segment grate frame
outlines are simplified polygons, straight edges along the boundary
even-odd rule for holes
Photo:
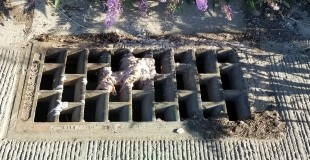
[[[60,138],[87,137],[91,136],[96,137],[114,138],[127,137],[135,138],[161,136],[167,138],[171,137],[175,138],[177,134],[170,132],[178,128],[184,128],[192,118],[206,119],[210,117],[228,116],[230,120],[240,120],[250,118],[250,112],[247,97],[247,93],[237,53],[232,48],[216,49],[203,48],[189,49],[180,49],[172,48],[166,49],[130,48],[98,47],[91,44],[73,44],[41,42],[35,42],[30,53],[28,70],[26,75],[20,103],[15,103],[11,120],[12,127],[9,128],[8,137],[14,137],[23,136],[29,138],[45,138],[56,137]],[[121,55],[132,50],[135,56],[140,58],[145,54],[152,54],[155,61],[156,75],[149,92],[135,86],[131,91],[127,88],[119,92],[117,96],[113,96],[104,90],[95,90],[96,75],[101,68],[111,66],[113,71],[117,71]],[[57,101],[68,101],[68,107],[61,111],[60,115],[55,117],[45,115],[57,105]],[[48,116],[45,120],[41,114]]]

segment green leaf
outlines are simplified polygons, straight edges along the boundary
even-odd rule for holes
[[[255,10],[255,4],[253,0],[247,0],[247,3],[246,3],[249,9],[251,10]]]
[[[282,2],[286,7],[290,8],[290,4],[288,2],[284,1]]]
[[[57,8],[60,2],[60,0],[55,0],[55,7]]]

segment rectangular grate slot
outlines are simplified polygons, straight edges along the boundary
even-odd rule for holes
[[[188,113],[187,109],[188,111],[188,106],[185,100],[180,100],[178,101],[180,116],[181,120],[185,120],[189,118]]]
[[[139,122],[140,121],[152,121],[152,111],[153,105],[152,107],[152,102],[150,94],[145,94],[139,95],[141,94],[137,94],[133,96],[132,103],[132,111],[133,121]]]
[[[217,71],[217,66],[216,55],[214,51],[204,51],[200,53],[198,52],[196,55],[196,62],[198,73],[216,73]]]
[[[218,54],[217,59],[219,63],[238,63],[238,57],[237,55],[233,50],[229,49],[230,50],[226,50],[218,51]]]
[[[65,73],[68,74],[77,74],[77,61],[78,61],[76,57],[71,56],[67,58]]]
[[[82,90],[82,79],[80,78],[69,81],[66,81],[64,84],[62,96],[62,102],[79,102],[81,100]]]
[[[163,53],[159,54],[154,55],[155,63],[155,65],[156,73],[160,74],[163,73],[163,60],[164,62],[163,57]]]
[[[156,73],[161,74],[171,73],[172,69],[171,60],[171,53],[168,49],[168,51],[158,51],[153,53],[153,57],[155,61],[155,65]]]
[[[62,83],[60,81],[61,78],[60,78],[62,70],[62,67],[57,67],[57,65],[45,64],[44,68],[45,66],[46,71],[43,72],[40,83],[40,90],[52,90]]]
[[[143,90],[143,86],[141,85],[139,81],[138,81],[134,83],[133,86],[132,90]]]
[[[76,107],[72,108],[65,110],[62,111],[59,116],[59,122],[79,122],[80,120],[80,115],[81,107]]]
[[[72,112],[61,112],[60,116],[59,117],[59,122],[72,122]]]
[[[119,51],[115,51],[113,55],[111,57],[111,68],[113,72],[121,70],[120,69],[120,64],[121,60],[123,57],[124,56],[128,53],[130,52],[127,50],[117,50]]]
[[[62,101],[67,102],[74,102],[74,100],[75,86],[73,85],[67,85],[69,86],[64,86],[63,94],[62,97]]]
[[[133,55],[137,58],[152,57],[153,55],[151,51],[152,50],[134,50],[133,53]]]
[[[35,113],[34,122],[47,122],[51,120],[48,120],[48,115],[52,108],[54,108],[56,105],[56,101],[58,97],[58,95],[57,94],[54,94],[46,96],[41,97],[37,100],[37,104],[35,108]]]
[[[205,73],[206,68],[205,70],[206,63],[205,65],[204,55],[203,57],[201,54],[198,56],[196,56],[196,64],[198,72],[199,73]]]
[[[67,74],[83,74],[85,70],[85,56],[86,52],[84,51],[81,51],[71,54],[68,55],[67,58],[65,72]]]
[[[218,102],[222,100],[223,99],[219,89],[220,87],[219,81],[218,78],[214,77],[210,78],[207,78],[200,80],[200,86],[201,98],[203,102]]]
[[[221,73],[222,88],[226,90],[231,90],[232,88],[231,81],[230,83],[230,78],[228,73]]]
[[[110,94],[109,97],[109,102],[129,102],[129,93],[130,95],[128,88],[123,88],[122,90],[121,86],[115,86],[116,92],[115,96],[114,94]]]
[[[210,118],[211,117],[217,117],[223,113],[224,111],[224,106],[222,105],[215,105],[217,106],[208,107],[210,108],[203,109],[203,114],[206,119]]]
[[[195,75],[194,72],[196,71],[191,67],[190,67],[187,65],[179,65],[176,69],[176,76],[177,86],[177,90],[197,90]]]
[[[64,63],[64,56],[66,52],[66,50],[56,51],[58,50],[54,51],[56,50],[48,50],[45,57],[44,63]]]
[[[37,103],[35,117],[34,121],[37,122],[47,122],[47,116],[49,112],[49,107],[50,103],[47,101],[48,102],[42,101],[38,101]]]
[[[197,94],[195,94],[190,92],[187,92],[183,93],[179,93],[178,103],[179,107],[180,116],[181,120],[185,120],[191,118],[195,116],[200,116],[200,108],[198,103],[197,102]],[[202,113],[201,114],[202,116]]]
[[[225,101],[228,115],[230,121],[236,121],[238,120],[236,106],[237,108],[235,101],[231,100],[227,100]]]
[[[84,120],[87,122],[96,122],[96,115],[95,117],[96,113],[97,103],[97,99],[95,98],[88,98],[90,99],[86,99],[85,102],[84,116]]]
[[[170,78],[166,78],[157,80],[154,81],[155,97],[155,102],[173,102],[175,97],[174,90],[174,84],[172,78],[168,77]]]
[[[43,73],[41,80],[40,86],[40,90],[52,90],[53,88],[54,79],[54,75],[51,75]]]
[[[99,70],[93,70],[91,71],[87,71],[87,81],[86,90],[96,90],[96,88],[98,84],[98,76]]]
[[[185,52],[179,52],[175,53],[174,57],[175,63],[190,63],[191,61],[191,57],[192,59],[191,54],[191,52],[187,51],[183,51]]]
[[[120,88],[122,87],[118,86],[120,87],[116,87],[116,89],[117,93],[115,95],[111,94],[110,93],[109,100],[111,102],[119,102],[120,100]]]
[[[133,117],[133,121],[140,122],[138,121],[143,121],[142,116],[143,112],[142,111],[142,101],[143,100],[139,99],[135,98],[137,99],[133,99],[132,103],[133,115],[132,113]]]
[[[111,107],[110,105],[109,114],[109,121],[112,122],[124,122],[129,121],[129,106],[127,105],[123,105],[125,106],[121,106]]]
[[[104,50],[93,49],[95,50],[90,50],[90,52],[88,56],[88,63],[109,63],[110,61],[110,54],[112,54],[108,51]]]
[[[207,86],[209,85],[205,84],[201,84],[200,87],[201,93],[201,97],[202,101],[211,101],[208,91],[207,87],[208,88]]]
[[[155,96],[155,101],[157,102],[161,102],[165,101],[165,95],[164,97],[165,91],[164,93],[165,84],[163,80],[161,81],[156,81],[154,82]]]
[[[158,109],[155,111],[156,119],[159,119],[165,121],[177,121],[176,110],[176,106],[172,105],[173,106],[168,106],[161,109]]]
[[[222,69],[220,71],[221,78],[222,84],[223,89],[226,90],[237,90],[244,89],[242,78],[242,74],[240,68],[240,66],[234,65],[230,65],[228,66],[222,67]]]
[[[250,110],[248,106],[247,96],[245,92],[233,91],[226,91],[225,93],[224,91],[226,107],[228,116],[229,116],[229,120],[234,121],[238,120],[242,120],[249,119],[250,117]]]
[[[183,74],[181,73],[177,73],[176,76],[177,86],[177,90],[184,90],[185,89],[184,86],[184,81]]]
[[[91,92],[87,92],[85,100],[84,115],[84,120],[87,122],[102,122],[107,120],[108,114],[107,116],[108,108],[108,95],[109,94],[96,91],[89,91]]]

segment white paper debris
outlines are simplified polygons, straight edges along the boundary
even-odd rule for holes
[[[139,81],[141,86],[138,87],[143,88],[145,88],[145,86],[149,85],[151,81],[155,76],[156,74],[155,65],[155,61],[153,58],[146,56],[142,58],[136,58],[132,53],[128,53],[121,59],[120,70],[120,71],[112,73],[111,67],[105,67],[104,69],[100,70],[99,77],[99,82],[97,88],[97,89],[101,89],[108,90],[111,94],[116,94],[115,85],[120,85],[122,90],[126,87],[132,88],[135,82]]]

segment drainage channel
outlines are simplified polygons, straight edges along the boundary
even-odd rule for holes
[[[185,122],[189,119],[197,118],[204,119],[225,115],[232,121],[248,119],[250,115],[246,90],[237,54],[234,50],[229,48],[218,50],[203,49],[199,48],[194,50],[164,49],[153,49],[142,48],[138,49],[98,48],[54,48],[50,45],[34,45],[30,62],[30,71],[27,75],[24,89],[21,103],[18,111],[17,124],[23,131],[36,126],[47,127],[46,131],[57,128],[57,125],[70,124],[86,125],[101,124],[107,125],[115,123],[141,123],[146,122],[153,125],[159,124],[167,128],[172,124]],[[135,57],[140,58],[146,55],[151,56],[155,61],[156,76],[152,82],[150,89],[146,90],[140,87],[139,83],[135,83],[132,89],[116,87],[117,94],[113,95],[106,90],[96,90],[98,84],[100,70],[106,67],[111,67],[113,72],[120,70],[119,64],[122,57],[128,52],[132,52]],[[56,106],[61,103],[66,105],[59,111],[55,111]],[[28,133],[36,130],[31,128]],[[53,112],[60,112],[53,116]],[[176,122],[174,123],[163,123],[165,122]],[[83,130],[89,128],[84,126]]]

